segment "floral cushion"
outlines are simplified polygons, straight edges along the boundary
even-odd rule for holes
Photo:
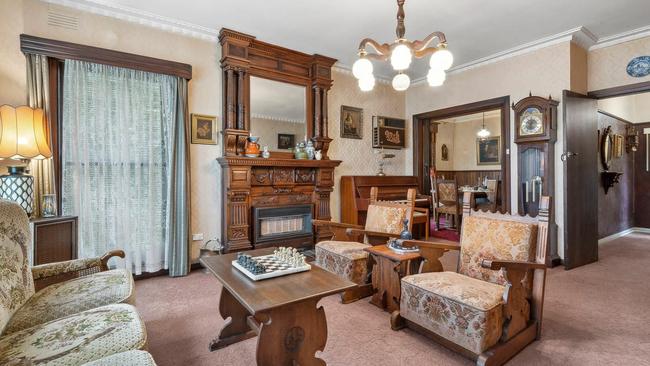
[[[316,256],[316,264],[324,269],[329,271],[358,284],[365,284],[368,272],[367,265],[368,252],[363,249],[372,245],[355,242],[333,241],[324,241],[316,244],[315,248]]]
[[[398,234],[402,232],[404,219],[410,219],[411,209],[407,204],[402,207],[384,206],[380,204],[371,204],[368,208],[365,230],[384,233],[394,234]]]
[[[27,301],[24,306],[19,309],[10,320],[4,332],[6,334],[28,328],[40,324],[101,306],[120,303],[129,303],[135,306],[134,286],[131,274],[127,269],[117,269],[98,273],[51,285],[38,292]]]
[[[135,350],[133,351],[124,352],[116,354],[94,361],[85,364],[82,366],[154,366],[156,365],[152,357],[147,351]]]
[[[0,337],[0,365],[20,365],[43,364],[54,366],[72,366],[79,365],[125,351],[142,349],[146,348],[146,334],[143,322],[132,305],[124,304],[116,304],[97,308]]]
[[[469,216],[464,219],[461,236],[461,249],[459,265],[459,273],[482,280],[503,285],[507,283],[502,270],[496,271],[481,267],[482,259],[491,259],[523,261],[533,261],[535,257],[537,230],[536,224]]]
[[[28,252],[30,248],[29,222],[25,211],[15,202],[0,200],[0,334],[13,315],[34,293],[34,284],[29,265]]]
[[[32,267],[32,274],[35,280],[58,275],[65,273],[73,272],[95,267],[101,267],[101,260],[98,256],[94,258],[86,258],[45,264]]]
[[[452,272],[435,272],[403,277],[402,282],[400,312],[401,316],[478,355],[488,348],[497,343],[501,335],[503,326],[502,307],[503,286],[475,279]]]

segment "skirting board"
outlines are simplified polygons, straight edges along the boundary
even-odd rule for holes
[[[602,244],[616,239],[630,234],[635,232],[642,233],[649,233],[650,235],[650,228],[633,227],[622,231],[608,236],[598,240],[598,244]]]

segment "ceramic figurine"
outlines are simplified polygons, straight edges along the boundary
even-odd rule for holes
[[[312,141],[308,139],[305,151],[309,160],[314,160],[315,156],[315,148]]]
[[[408,227],[409,220],[408,219],[404,219],[403,222],[403,230],[400,234],[400,239],[407,240],[412,240],[413,238],[411,232],[409,232]]]
[[[265,145],[263,148],[262,155],[263,158],[268,159],[270,156],[270,152],[268,146]]]
[[[315,159],[318,160],[322,160],[322,151],[320,150],[316,150],[315,153]]]
[[[245,156],[248,157],[259,157],[260,155],[260,146],[258,142],[259,138],[258,136],[252,136],[252,135],[248,137],[248,140],[245,149]]]

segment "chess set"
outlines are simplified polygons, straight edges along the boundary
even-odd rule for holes
[[[273,254],[255,257],[242,253],[237,254],[237,259],[232,261],[232,265],[251,279],[255,281],[311,270],[311,266],[306,263],[305,256],[299,252],[294,248],[280,247],[273,252]]]

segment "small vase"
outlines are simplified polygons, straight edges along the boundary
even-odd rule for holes
[[[412,240],[413,238],[412,234],[411,233],[408,229],[408,225],[409,221],[408,219],[404,219],[403,222],[403,230],[400,234],[400,239],[407,240]]]
[[[270,156],[270,152],[268,148],[268,146],[264,146],[263,148],[262,155],[263,158],[268,159]]]
[[[315,148],[312,141],[310,139],[307,143],[305,151],[309,160],[313,160],[315,157]]]
[[[322,160],[322,151],[320,150],[316,150],[315,153],[315,159],[318,160]]]

